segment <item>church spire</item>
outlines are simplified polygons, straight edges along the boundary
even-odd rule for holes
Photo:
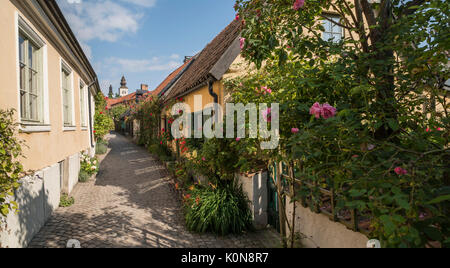
[[[127,81],[126,80],[124,76],[122,76],[121,83],[120,82],[121,86],[119,90],[119,94],[121,98],[122,97],[128,95]]]
[[[114,96],[113,92],[113,88],[112,85],[110,85],[109,90],[108,96],[109,98],[113,98]]]
[[[122,88],[126,88],[127,83],[125,78],[123,75],[121,81],[121,86]]]

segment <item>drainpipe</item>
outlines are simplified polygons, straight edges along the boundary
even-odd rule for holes
[[[211,81],[210,79],[208,83],[209,87],[209,94],[214,98],[214,102],[217,103],[218,103],[218,96],[215,92],[214,94],[213,87],[213,82],[214,82],[211,78]]]
[[[212,78],[208,83],[209,89],[209,93],[214,99],[214,103],[217,104],[218,104],[218,95],[213,91],[213,87],[214,81]],[[219,119],[218,117],[218,113],[216,111],[214,114],[214,122],[217,123],[218,123]]]
[[[92,103],[91,105],[92,99],[91,100],[92,96],[90,89],[90,87],[97,83],[97,77],[95,77],[94,81],[88,85],[88,100],[89,124],[90,130],[89,128],[90,136],[91,148],[94,148],[95,146],[93,134],[93,130],[92,111]],[[95,111],[94,112],[95,114]]]

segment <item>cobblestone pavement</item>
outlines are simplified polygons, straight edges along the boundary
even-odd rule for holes
[[[148,248],[255,248],[277,247],[279,237],[271,230],[267,230],[247,233],[241,236],[218,237],[210,234],[203,235],[190,233],[185,229],[182,207],[170,185],[170,180],[164,167],[157,161],[143,148],[136,146],[123,136],[117,135],[110,135],[110,144],[111,150],[101,164],[99,172],[95,181],[77,185],[72,195],[75,199],[75,204],[68,208],[58,208],[47,223],[33,239],[28,247],[65,247],[68,239],[76,239],[80,241],[82,247],[89,248],[131,247]]]

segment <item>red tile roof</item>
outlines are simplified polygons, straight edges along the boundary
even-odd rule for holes
[[[194,61],[181,77],[171,91],[167,96],[168,99],[174,98],[183,94],[198,85],[206,81],[210,76],[210,71],[236,39],[239,37],[241,30],[241,21],[234,20],[219,34],[196,56]]]
[[[150,96],[155,96],[161,93],[161,91],[165,89],[183,70],[187,67],[192,59],[188,60],[182,65],[170,74],[155,90],[150,92]]]

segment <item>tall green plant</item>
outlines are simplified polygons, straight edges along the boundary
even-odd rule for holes
[[[96,140],[102,140],[107,133],[114,128],[114,124],[112,118],[108,115],[107,110],[108,110],[107,105],[106,99],[102,92],[99,92],[95,97],[95,104],[94,127],[94,135]]]
[[[11,210],[17,210],[18,208],[17,203],[12,200],[13,199],[15,190],[20,186],[19,182],[20,176],[23,171],[23,167],[17,159],[22,156],[21,144],[15,136],[16,130],[16,125],[13,118],[14,114],[14,110],[0,110],[0,217],[5,217],[9,214]]]
[[[187,210],[186,219],[187,228],[191,231],[202,233],[211,232],[220,235],[235,234],[239,234],[252,228],[252,215],[249,207],[249,203],[248,199],[243,192],[242,187],[236,185],[230,184],[225,187],[217,187],[213,185],[209,187],[196,188],[192,189],[189,194],[185,196],[185,205]]]

